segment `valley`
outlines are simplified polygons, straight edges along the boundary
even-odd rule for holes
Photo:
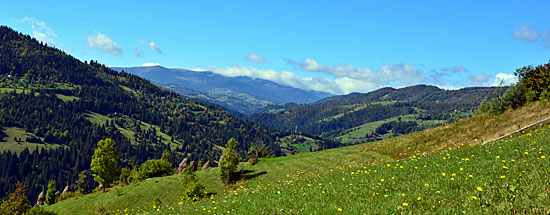
[[[90,3],[77,1],[36,4],[25,1],[5,1],[0,14],[0,215],[38,215],[277,214],[514,214],[550,214],[550,62],[548,58],[550,35],[546,2],[405,2],[327,1],[317,2],[281,0],[272,2],[180,1],[145,4],[100,0]]]

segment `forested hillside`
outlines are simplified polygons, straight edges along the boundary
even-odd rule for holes
[[[347,95],[327,98],[310,105],[294,107],[276,112],[255,114],[250,116],[250,120],[281,130],[302,132],[307,134],[322,135],[329,138],[347,138],[359,141],[371,141],[421,130],[450,122],[473,114],[473,110],[485,99],[489,99],[494,95],[500,95],[505,88],[490,87],[492,88],[482,87],[466,88],[458,90],[445,90],[432,86],[418,85],[399,89],[384,88],[365,94],[355,93]],[[387,135],[390,129],[392,135]]]
[[[132,168],[150,159],[158,159],[165,150],[171,151],[175,157],[174,164],[187,157],[195,161],[217,161],[228,139],[234,138],[241,143],[238,150],[242,158],[252,143],[264,145],[271,156],[279,156],[297,151],[288,143],[277,142],[278,137],[282,138],[289,134],[277,132],[262,126],[235,118],[217,108],[191,100],[184,99],[180,95],[160,89],[148,81],[137,76],[112,70],[95,61],[82,62],[57,49],[48,46],[27,35],[19,34],[8,27],[0,26],[0,198],[15,189],[16,182],[20,181],[27,187],[29,199],[34,201],[39,192],[45,190],[48,180],[56,180],[58,191],[65,185],[74,186],[80,172],[90,169],[91,157],[98,141],[105,138],[111,138],[115,143],[116,150],[121,153],[122,167]],[[337,144],[316,141],[318,149],[337,146]]]

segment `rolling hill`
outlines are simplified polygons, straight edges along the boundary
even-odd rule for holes
[[[246,77],[230,77],[210,72],[200,72],[182,69],[171,69],[160,66],[151,66],[149,67],[113,67],[112,69],[119,71],[123,71],[140,76],[160,86],[178,93],[186,97],[197,99],[220,105],[225,108],[245,114],[249,114],[257,112],[261,109],[269,105],[277,105],[287,103],[301,103],[305,104],[312,103],[324,98],[331,96],[331,94],[317,91],[307,91],[291,87],[278,84],[271,81]]]

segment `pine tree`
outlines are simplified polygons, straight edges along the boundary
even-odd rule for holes
[[[239,176],[238,167],[239,159],[237,155],[237,151],[236,147],[240,144],[233,138],[232,138],[227,142],[225,151],[223,155],[223,158],[220,164],[221,173],[220,176],[222,181],[226,184],[230,184],[238,180],[238,174]]]

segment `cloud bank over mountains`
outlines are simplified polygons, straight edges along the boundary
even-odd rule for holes
[[[286,85],[306,90],[314,90],[326,92],[334,94],[347,94],[353,92],[367,92],[375,90],[379,88],[388,86],[395,87],[401,87],[419,84],[430,84],[445,88],[459,88],[469,86],[497,86],[502,82],[506,85],[516,82],[517,78],[510,74],[500,73],[494,76],[483,73],[471,74],[463,81],[461,86],[447,81],[447,77],[466,74],[470,71],[463,66],[457,66],[443,67],[438,70],[434,70],[424,71],[415,66],[405,63],[385,64],[379,68],[361,67],[357,67],[350,64],[338,65],[324,65],[313,59],[309,58],[300,61],[284,58],[284,61],[295,70],[313,73],[322,73],[329,77],[301,77],[290,71],[278,71],[270,69],[261,69],[248,66],[234,65],[226,67],[208,66],[197,67],[195,70],[200,71],[209,71],[230,77],[245,76],[270,80],[280,84]]]

